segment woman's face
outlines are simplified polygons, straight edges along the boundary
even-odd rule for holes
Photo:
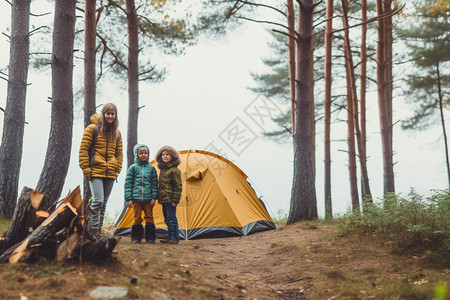
[[[108,124],[112,124],[114,121],[116,117],[116,112],[113,110],[109,110],[104,113],[104,117],[106,121]]]

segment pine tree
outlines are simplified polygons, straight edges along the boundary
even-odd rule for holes
[[[428,0],[424,3],[422,2],[416,4],[414,23],[405,29],[397,28],[397,32],[404,41],[408,47],[408,53],[413,65],[413,71],[407,76],[406,80],[408,87],[406,91],[407,101],[412,103],[415,107],[414,115],[402,122],[402,128],[412,130],[423,130],[427,129],[437,122],[440,122],[442,127],[448,178],[450,188],[450,169],[449,154],[445,120],[445,109],[449,107],[450,101],[450,7],[449,1],[440,1]]]

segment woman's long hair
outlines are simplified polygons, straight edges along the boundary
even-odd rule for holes
[[[103,107],[101,112],[101,116],[98,122],[99,126],[99,132],[100,132],[104,135],[110,140],[114,140],[116,139],[118,124],[118,117],[117,108],[115,104],[111,103],[105,103]],[[115,119],[112,124],[107,123],[104,116],[105,113],[110,110],[115,111],[116,115]]]

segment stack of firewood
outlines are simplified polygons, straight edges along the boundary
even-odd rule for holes
[[[86,204],[82,201],[79,186],[65,198],[60,201],[55,210],[51,213],[39,210],[44,194],[32,189],[24,187],[18,201],[10,226],[0,239],[0,263],[33,262],[42,257],[59,261],[103,261],[109,259],[118,241],[112,236],[107,236],[97,239],[90,235],[87,229],[88,219],[86,215]]]

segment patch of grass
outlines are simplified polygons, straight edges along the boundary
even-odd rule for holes
[[[327,278],[332,279],[342,280],[346,280],[346,278],[344,274],[340,271],[331,271],[326,273]]]
[[[292,244],[287,244],[289,245],[278,245],[274,248],[270,247],[273,249],[268,253],[272,255],[277,254],[290,252],[299,253],[301,249],[296,245]]]
[[[288,213],[285,210],[279,209],[274,217],[272,218],[274,222],[278,227],[286,225],[288,217]]]
[[[363,214],[355,213],[345,215],[341,223],[344,234],[350,234],[354,233],[371,236],[379,240],[384,244],[392,246],[393,250],[399,253],[416,253],[417,256],[425,256],[441,264],[450,265],[450,190],[440,190],[432,191],[432,194],[427,196],[420,195],[412,190],[406,198],[399,195],[391,194],[385,196],[381,203],[371,203],[366,206]]]
[[[1,235],[9,228],[10,222],[12,220],[8,219],[4,218],[5,217],[0,217],[0,235]]]

